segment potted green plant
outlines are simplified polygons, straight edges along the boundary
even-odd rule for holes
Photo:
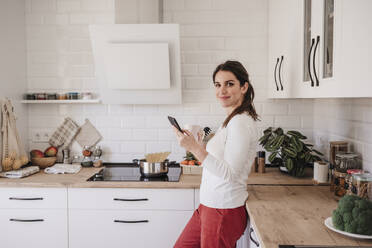
[[[304,176],[305,172],[305,167],[314,162],[322,160],[319,156],[323,155],[322,153],[314,149],[313,150],[313,145],[302,142],[308,138],[297,131],[291,130],[284,133],[283,129],[279,127],[274,130],[273,127],[269,127],[264,131],[264,135],[259,139],[260,145],[262,145],[266,151],[271,152],[271,154],[268,159],[270,163],[279,165],[280,166],[285,166],[289,174],[293,176],[299,177]]]

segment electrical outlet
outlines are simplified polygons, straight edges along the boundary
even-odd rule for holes
[[[41,130],[36,130],[32,131],[32,141],[35,142],[40,142],[45,143],[43,142],[48,142],[50,138],[50,133],[49,131]]]

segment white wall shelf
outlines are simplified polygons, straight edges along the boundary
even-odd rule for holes
[[[36,104],[34,103],[43,104],[52,104],[50,103],[57,104],[68,104],[73,103],[78,104],[76,103],[84,104],[95,103],[99,103],[102,101],[99,99],[93,99],[91,100],[22,100],[21,103],[30,104]]]

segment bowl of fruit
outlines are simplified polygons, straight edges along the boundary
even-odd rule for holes
[[[43,152],[40,150],[35,149],[30,152],[31,160],[32,164],[36,166],[38,166],[42,169],[49,167],[55,164],[57,159],[56,154],[57,156],[58,148],[54,147],[55,146],[50,146]]]
[[[185,160],[181,161],[180,164],[181,165],[183,174],[202,174],[202,169],[201,162],[197,160],[195,156],[190,152],[187,151],[186,153]]]

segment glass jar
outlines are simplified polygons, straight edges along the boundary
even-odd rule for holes
[[[340,153],[335,155],[335,167],[336,171],[346,173],[348,169],[360,169],[360,167],[358,161],[358,155],[354,153]]]
[[[352,177],[353,188],[354,187],[355,187],[355,191],[357,196],[362,197],[360,198],[369,199],[371,202],[372,200],[372,174],[366,173],[362,173],[364,174],[354,174]]]
[[[335,193],[336,198],[340,198],[344,196],[345,195],[348,188],[348,185],[346,181],[347,173],[337,172],[339,171],[334,171],[334,184],[335,190],[334,195]]]
[[[353,183],[353,175],[360,174],[364,173],[363,172],[363,170],[357,169],[351,169],[347,170],[346,182],[348,186],[347,185],[347,189],[346,194],[351,195],[357,195],[356,188],[354,184]]]

